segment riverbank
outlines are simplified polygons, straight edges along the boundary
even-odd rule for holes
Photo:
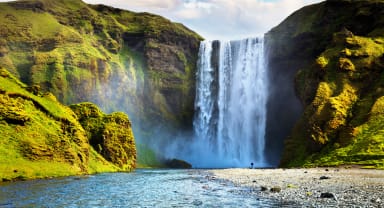
[[[354,206],[365,207],[384,207],[384,170],[373,170],[353,168],[315,168],[311,169],[233,169],[209,170],[213,175],[213,179],[222,179],[230,181],[236,186],[246,187],[250,190],[244,193],[245,197],[250,197],[267,198],[280,201],[284,204],[295,204],[299,206],[323,207],[327,206],[348,207]]]

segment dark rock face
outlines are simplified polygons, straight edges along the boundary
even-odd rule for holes
[[[270,192],[274,193],[278,193],[281,192],[281,188],[279,187],[272,187],[270,190]]]
[[[321,193],[320,198],[331,198],[336,199],[335,195],[333,193],[325,192],[326,193]]]
[[[192,168],[192,165],[185,161],[177,159],[173,159],[165,161],[165,163],[166,167],[170,168],[181,169],[188,169]]]
[[[284,149],[280,165],[284,166],[321,165],[335,165],[348,163],[355,164],[370,164],[377,167],[384,158],[377,145],[370,151],[367,145],[371,140],[368,132],[362,130],[364,125],[377,134],[381,132],[372,129],[381,122],[382,116],[367,117],[365,113],[375,111],[374,106],[381,102],[382,92],[376,91],[382,87],[379,81],[382,74],[382,38],[384,22],[384,3],[380,1],[370,1],[366,0],[358,1],[340,0],[336,1],[328,1],[305,7],[294,13],[278,26],[274,28],[266,34],[267,48],[269,53],[270,81],[277,86],[272,88],[268,105],[267,144],[267,153],[271,161],[277,162],[278,158],[272,156],[281,151],[285,140]],[[384,141],[374,141],[380,145]]]
[[[318,179],[323,180],[330,179],[330,177],[326,176],[322,176]]]

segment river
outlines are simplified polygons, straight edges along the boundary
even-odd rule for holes
[[[80,176],[38,180],[13,182],[0,184],[0,207],[12,208],[15,207],[274,207],[279,205],[278,203],[265,199],[258,198],[253,195],[247,194],[250,190],[234,186],[228,182],[213,178],[206,170],[171,170],[139,169],[131,173],[109,173],[87,176]]]

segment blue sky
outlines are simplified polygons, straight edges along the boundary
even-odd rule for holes
[[[138,12],[149,12],[161,15],[176,22],[180,22],[201,35],[207,39],[238,39],[255,36],[260,36],[285,19],[289,14],[302,7],[309,4],[320,2],[322,0],[82,0],[91,4],[103,4]]]

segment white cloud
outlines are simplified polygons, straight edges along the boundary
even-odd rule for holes
[[[263,34],[273,27],[277,25],[286,18],[289,14],[305,5],[312,3],[320,2],[320,0],[277,0],[273,1],[253,0],[136,0],[124,1],[110,0],[104,4],[135,11],[143,11],[155,13],[166,17],[174,21],[182,23],[200,34],[207,39],[238,39],[251,36],[259,36]],[[89,3],[101,3],[106,0],[84,0]]]
[[[118,0],[83,0],[84,2],[94,4],[103,4],[112,6],[120,8],[138,11],[150,11],[148,12],[155,11],[172,11],[177,10],[177,7],[183,4],[183,0],[122,0],[124,1]]]
[[[212,39],[237,39],[250,36],[261,35],[278,24],[290,14],[294,11],[309,3],[318,2],[318,0],[281,0],[273,2],[266,2],[259,0],[208,0],[204,3],[210,5],[209,9],[203,8],[196,6],[192,8],[186,7],[179,8],[178,12],[168,15],[171,19],[182,22],[189,26],[193,29],[200,33],[205,37]],[[191,12],[196,15],[190,15]]]

